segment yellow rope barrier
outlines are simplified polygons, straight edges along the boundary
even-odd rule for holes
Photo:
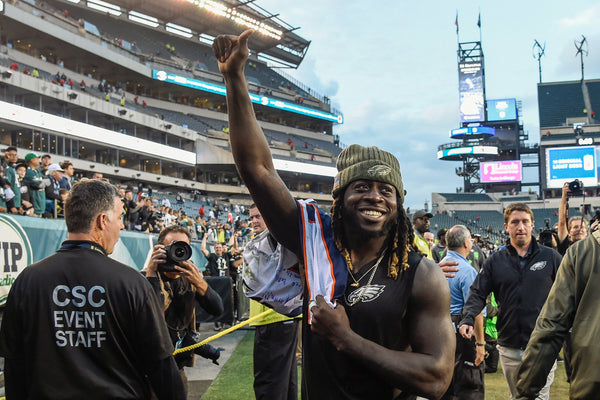
[[[173,356],[184,352],[191,351],[211,341],[215,340],[248,324],[269,314],[275,311],[272,308],[257,315],[239,323],[231,327],[201,341],[190,346],[178,349],[174,351]]]

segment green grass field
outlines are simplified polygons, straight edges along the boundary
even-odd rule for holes
[[[254,332],[249,330],[229,360],[224,366],[221,372],[208,390],[202,398],[202,400],[239,400],[254,399],[254,395],[252,385],[253,380],[252,355]],[[486,400],[505,400],[509,398],[508,393],[508,388],[500,368],[496,374],[485,374]],[[551,390],[550,400],[559,400],[568,399],[568,394],[569,386],[567,382],[563,363],[559,363]]]

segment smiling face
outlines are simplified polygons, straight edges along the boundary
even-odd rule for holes
[[[343,204],[343,217],[347,222],[348,229],[357,231],[358,234],[367,238],[372,238],[386,236],[397,219],[397,196],[396,189],[390,184],[376,181],[366,180],[358,180],[350,183],[344,193]]]
[[[510,241],[513,247],[520,248],[528,247],[531,241],[532,235],[531,237],[533,226],[533,221],[529,213],[522,211],[514,211],[509,214],[507,222],[505,224],[505,228],[510,236]]]
[[[216,254],[218,256],[222,256],[225,250],[224,249],[225,246],[219,243],[216,243],[214,246],[214,254]]]

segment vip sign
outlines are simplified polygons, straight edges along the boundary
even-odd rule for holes
[[[19,223],[11,217],[4,215],[0,215],[0,305],[4,305],[6,301],[11,285],[22,270],[33,262],[33,252],[27,235]]]

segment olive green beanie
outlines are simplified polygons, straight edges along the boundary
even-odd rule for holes
[[[404,201],[404,191],[402,182],[399,162],[394,155],[375,146],[364,147],[360,145],[353,144],[343,150],[338,157],[337,164],[338,173],[335,177],[332,194],[335,198],[342,189],[352,182],[360,179],[371,180],[390,184],[395,187],[402,204]]]

